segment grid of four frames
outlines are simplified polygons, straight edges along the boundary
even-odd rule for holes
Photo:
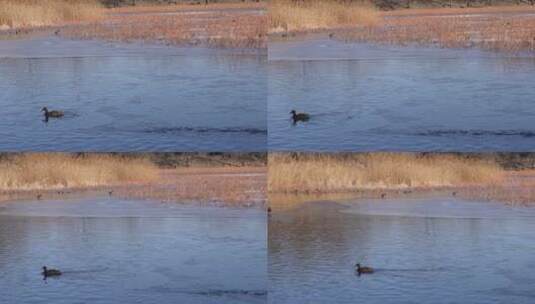
[[[535,299],[535,125],[535,59],[535,7],[508,0],[492,1],[273,0],[269,1],[49,0],[0,0],[0,100],[3,116],[0,122],[0,303],[310,303],[533,303]]]

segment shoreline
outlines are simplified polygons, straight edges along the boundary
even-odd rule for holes
[[[111,196],[126,199],[151,200],[170,203],[196,204],[214,206],[245,207],[254,207],[261,208],[266,204],[265,189],[266,171],[263,167],[199,167],[197,168],[159,169],[159,177],[156,181],[148,182],[119,183],[89,187],[53,187],[38,189],[0,190],[0,202],[28,200],[58,200],[82,197],[94,197]]]
[[[268,34],[271,42],[283,42],[304,39],[308,36],[323,36],[343,42],[354,43],[369,43],[379,45],[422,47],[434,47],[452,49],[477,49],[496,52],[512,53],[535,52],[535,34],[533,30],[535,23],[535,7],[530,5],[511,5],[503,6],[497,5],[486,7],[452,8],[402,8],[386,11],[377,11],[378,19],[374,24],[345,25],[296,30],[283,30],[270,27]]]
[[[102,16],[93,20],[85,20],[65,22],[38,26],[25,26],[0,29],[0,40],[24,39],[35,36],[55,35],[63,38],[79,40],[100,40],[110,42],[141,42],[180,47],[201,47],[231,49],[260,50],[267,48],[267,20],[264,2],[246,2],[242,3],[215,3],[206,5],[188,4],[181,4],[161,6],[135,6],[112,8],[102,8]]]

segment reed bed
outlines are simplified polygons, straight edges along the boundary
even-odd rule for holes
[[[88,0],[0,0],[0,28],[9,28],[36,27],[63,24],[71,22],[77,22],[97,19],[103,15],[103,11],[101,6],[98,1]]]
[[[152,42],[174,45],[199,46],[233,48],[261,49],[267,47],[267,18],[263,11],[261,6],[252,6],[246,3],[241,6],[234,4],[225,9],[223,5],[191,6],[187,11],[183,5],[176,6],[148,8],[144,7],[112,10],[105,19],[70,27],[62,30],[61,34],[68,37],[80,39],[98,39],[129,42],[135,41]]]
[[[349,154],[302,154],[276,153],[268,156],[268,192],[273,193],[314,193],[347,192],[363,190],[388,189],[459,187],[483,185],[498,185],[504,180],[505,172],[499,165],[491,161],[444,154],[379,153]]]
[[[21,190],[54,189],[81,187],[94,187],[128,183],[145,183],[155,181],[158,177],[158,167],[146,159],[102,154],[75,154],[51,153],[49,154],[22,154],[5,156],[0,159],[0,190]]]
[[[382,20],[373,26],[354,28],[344,33],[340,33],[339,38],[348,41],[383,43],[399,45],[412,45],[435,46],[449,48],[478,48],[486,50],[508,52],[535,51],[535,8],[531,6],[523,6],[521,7],[503,7],[459,9],[413,9],[382,13]]]
[[[268,7],[269,13],[269,23],[270,33],[287,32],[295,32],[326,29],[362,26],[368,26],[373,24],[378,21],[379,14],[377,9],[371,3],[364,1],[359,1],[345,2],[333,0],[314,0],[306,1],[284,0],[271,0]]]

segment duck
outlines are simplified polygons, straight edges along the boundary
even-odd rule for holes
[[[355,265],[355,269],[359,275],[362,274],[369,274],[374,273],[374,269],[372,267],[362,266],[358,263]]]
[[[294,122],[295,123],[299,121],[307,121],[310,119],[310,115],[306,113],[298,113],[294,110],[293,110],[289,113],[292,114],[292,118]]]
[[[45,266],[43,266],[43,270],[42,274],[45,278],[48,277],[54,276],[58,276],[62,275],[62,272],[56,269],[49,269]]]
[[[47,107],[44,107],[40,110],[45,113],[44,114],[46,119],[51,118],[60,118],[64,116],[64,112],[62,111],[55,110],[49,111]]]

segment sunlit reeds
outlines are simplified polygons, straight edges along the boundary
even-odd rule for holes
[[[68,22],[74,22],[92,20],[102,16],[103,12],[102,8],[98,1],[90,0],[0,0],[0,27],[16,28],[23,27],[30,27],[56,25]]]
[[[271,33],[283,32],[303,31],[325,29],[351,27],[374,24],[378,19],[378,11],[370,2],[364,1],[354,1],[348,2],[332,0],[307,0],[303,1],[285,0],[274,0],[269,2],[269,27]]]
[[[150,182],[158,179],[158,167],[146,159],[102,154],[66,154],[62,153],[36,154],[31,153],[5,156],[0,159],[0,190],[22,190],[45,189],[56,189],[78,187],[96,187],[106,185],[143,182]]]
[[[268,191],[276,193],[321,193],[381,189],[423,188],[500,184],[504,177],[504,170],[493,161],[455,156],[455,155],[396,153],[330,154],[276,153],[270,155],[268,159]]]

